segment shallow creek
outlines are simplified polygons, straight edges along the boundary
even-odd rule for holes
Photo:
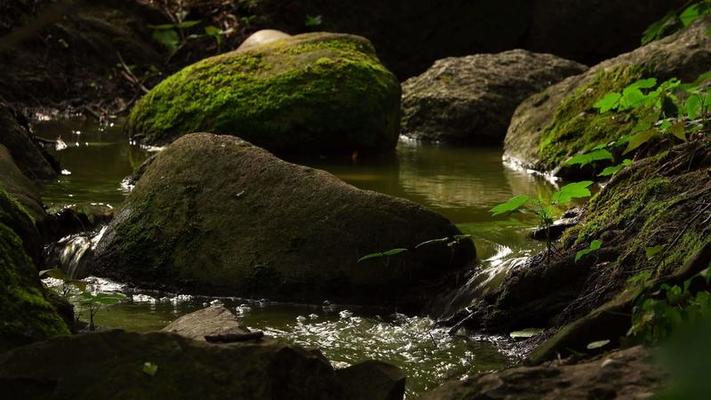
[[[448,378],[460,378],[477,372],[501,368],[516,360],[516,348],[507,337],[467,335],[451,337],[446,329],[436,328],[431,318],[407,316],[384,310],[369,310],[329,304],[312,306],[271,303],[267,300],[195,297],[177,294],[149,292],[97,278],[88,278],[95,291],[122,291],[129,297],[127,302],[101,310],[96,322],[103,327],[142,331],[160,329],[179,316],[216,302],[221,302],[239,314],[247,326],[301,345],[319,347],[337,367],[368,359],[380,359],[402,367],[408,377],[408,399],[416,398],[419,393],[433,388]],[[517,194],[548,194],[554,187],[544,180],[502,165],[500,149],[466,149],[416,144],[401,140],[395,157],[384,160],[334,162],[327,160],[291,160],[299,163],[326,170],[357,187],[409,199],[445,215],[475,240],[479,258],[477,270],[464,290],[472,295],[483,282],[494,280],[507,268],[540,247],[527,238],[524,232],[535,224],[535,217],[524,214],[495,219],[487,212],[491,207]],[[118,121],[101,126],[90,120],[49,120],[36,123],[36,135],[53,140],[61,138],[62,145],[51,151],[64,168],[63,175],[43,188],[43,199],[52,210],[72,204],[82,205],[97,204],[118,207],[129,191],[121,181],[152,153],[148,150],[129,143]]]

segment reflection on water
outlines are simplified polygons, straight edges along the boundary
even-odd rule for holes
[[[51,140],[59,139],[67,146],[60,150],[49,149],[50,153],[59,161],[65,173],[54,181],[47,183],[43,189],[44,203],[51,207],[59,207],[69,204],[104,203],[114,206],[119,205],[127,194],[120,186],[120,182],[148,157],[149,153],[137,146],[130,146],[119,122],[113,122],[106,126],[99,126],[96,122],[89,120],[78,119],[69,121],[63,120],[42,121],[35,124],[35,129],[38,136]]]
[[[535,224],[535,217],[527,213],[493,219],[487,210],[517,194],[537,195],[550,193],[551,187],[545,180],[503,167],[500,149],[467,149],[439,146],[415,145],[402,142],[395,156],[389,159],[340,162],[325,160],[307,160],[300,163],[327,170],[357,187],[409,199],[446,216],[475,239],[482,268],[491,273],[472,275],[472,288],[462,288],[458,301],[466,303],[478,283],[501,279],[511,262],[534,251],[537,245],[526,238],[525,230]],[[320,347],[328,358],[336,362],[349,364],[373,357],[401,366],[408,375],[408,392],[412,395],[433,387],[449,377],[458,377],[475,372],[503,367],[511,360],[501,353],[500,338],[456,338],[433,326],[429,318],[381,315],[362,309],[351,313],[339,313],[343,309],[252,302],[236,299],[222,299],[229,307],[240,312],[247,325],[294,343]],[[48,205],[57,207],[68,204],[103,203],[118,207],[127,194],[120,182],[149,156],[149,152],[129,143],[119,124],[101,128],[91,121],[43,121],[36,126],[38,136],[53,140],[60,137],[67,147],[60,151],[52,151],[68,172],[44,186],[43,197]],[[204,306],[211,299],[199,299],[188,296],[158,296],[154,294],[133,293],[130,302],[114,306],[98,315],[98,325],[140,331],[160,329],[179,316]],[[127,290],[121,286],[108,289],[103,290]]]

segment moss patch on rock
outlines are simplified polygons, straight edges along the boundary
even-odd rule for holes
[[[201,131],[235,135],[275,152],[288,153],[374,153],[394,150],[398,134],[400,111],[400,83],[379,61],[371,44],[365,39],[350,35],[317,33],[300,35],[242,51],[237,51],[206,59],[186,68],[165,80],[138,102],[131,113],[128,124],[131,134],[150,144],[165,144],[183,134]]]

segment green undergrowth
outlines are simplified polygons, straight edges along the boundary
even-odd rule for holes
[[[135,135],[142,135],[147,143],[164,144],[182,134],[201,131],[235,135],[271,150],[291,150],[295,147],[311,146],[353,151],[352,143],[369,150],[394,147],[399,121],[399,82],[378,60],[371,45],[365,40],[343,35],[313,35],[303,39],[287,39],[253,49],[229,53],[204,60],[186,68],[165,80],[137,103],[129,118],[130,131]]]

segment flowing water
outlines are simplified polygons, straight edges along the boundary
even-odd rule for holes
[[[352,307],[293,305],[234,298],[204,298],[175,294],[147,292],[97,278],[89,278],[92,288],[98,291],[121,291],[128,294],[128,301],[102,310],[97,317],[97,323],[104,327],[141,331],[160,329],[179,316],[218,301],[236,311],[247,326],[301,345],[319,347],[336,366],[343,366],[367,359],[379,359],[401,366],[408,376],[408,399],[433,388],[448,378],[458,378],[478,372],[501,368],[511,363],[516,356],[509,338],[486,336],[450,336],[445,329],[436,328],[431,318],[406,316],[381,310],[360,310]],[[514,263],[540,247],[526,237],[526,230],[535,225],[535,216],[523,214],[494,219],[487,210],[517,194],[548,194],[554,189],[551,184],[526,172],[505,167],[501,162],[502,151],[495,148],[473,149],[426,145],[401,141],[395,157],[389,159],[341,162],[322,160],[297,160],[297,162],[325,170],[358,187],[412,200],[446,216],[474,238],[480,260],[476,268],[482,271],[473,274],[461,297],[466,300],[485,283],[495,282]],[[59,147],[51,151],[63,166],[63,175],[43,188],[44,201],[51,208],[89,204],[118,207],[129,191],[121,181],[151,154],[149,150],[130,144],[122,131],[120,120],[100,127],[96,122],[76,119],[41,121],[36,124],[36,135],[50,140],[61,139]]]

